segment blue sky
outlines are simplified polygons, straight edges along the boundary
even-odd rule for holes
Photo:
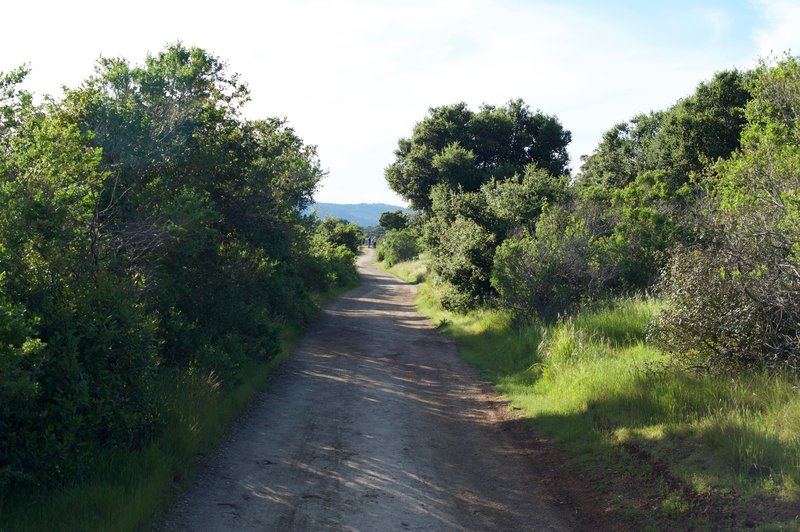
[[[580,155],[591,153],[603,131],[639,112],[666,108],[720,69],[752,67],[758,58],[800,49],[800,0],[669,1],[657,2],[566,0],[437,0],[377,1],[355,0],[178,1],[152,0],[120,3],[96,0],[65,2],[30,0],[0,7],[4,20],[0,41],[0,71],[28,61],[34,69],[26,87],[40,94],[58,94],[62,85],[75,86],[92,73],[94,61],[101,55],[124,57],[135,63],[175,40],[204,48],[225,60],[249,84],[253,98],[245,110],[247,117],[285,116],[305,141],[318,145],[322,163],[329,173],[316,197],[323,202],[402,202],[386,185],[382,170],[391,162],[398,137],[409,135],[415,122],[423,118],[429,107],[463,101],[476,108],[482,103],[500,105],[513,98],[522,98],[532,107],[557,116],[574,135],[570,151],[576,170]]]

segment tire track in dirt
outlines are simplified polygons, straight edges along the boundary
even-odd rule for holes
[[[193,487],[156,527],[165,530],[282,530],[565,530],[578,528],[573,516],[543,490],[529,450],[498,409],[499,400],[475,372],[458,357],[453,343],[433,328],[414,308],[415,288],[372,266],[374,250],[358,259],[362,284],[329,305],[256,403],[235,425],[228,439],[207,462]]]

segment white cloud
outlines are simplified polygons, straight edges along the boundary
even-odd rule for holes
[[[762,58],[772,57],[788,51],[798,52],[800,48],[800,3],[796,0],[758,0],[755,4],[767,24],[754,30],[754,38],[758,46],[758,52]]]
[[[699,51],[680,55],[656,46],[632,41],[620,25],[574,8],[539,5],[523,9],[518,3],[504,2],[487,9],[483,3],[449,2],[409,6],[373,6],[356,18],[348,18],[348,30],[356,33],[348,43],[347,57],[328,57],[320,63],[322,84],[299,89],[310,105],[287,113],[295,124],[320,146],[323,162],[332,169],[322,196],[331,201],[344,201],[358,191],[379,194],[386,190],[381,171],[390,162],[397,138],[410,135],[413,124],[424,117],[428,107],[461,101],[476,107],[482,103],[500,104],[520,96],[534,107],[558,116],[573,133],[573,166],[577,169],[579,156],[592,151],[602,131],[634,114],[669,105],[692,90],[696,83],[723,67]],[[291,101],[290,93],[273,94],[277,98],[261,98],[254,92],[254,102]],[[322,18],[336,25],[337,13],[323,10]],[[352,1],[349,10],[339,8],[338,14],[352,12],[361,3]],[[367,39],[363,39],[365,27],[375,27]]]
[[[730,13],[724,9],[708,7],[698,7],[701,16],[706,22],[710,29],[712,40],[717,41],[721,40],[727,36],[733,24],[733,19]]]
[[[383,168],[391,162],[398,137],[410,135],[414,123],[424,117],[429,107],[465,100],[474,108],[484,102],[498,105],[517,97],[549,114],[555,114],[573,134],[573,166],[577,167],[579,155],[591,152],[605,129],[640,112],[663,108],[693,91],[697,83],[720,69],[738,66],[719,54],[724,47],[678,46],[651,38],[630,20],[593,3],[507,0],[412,0],[403,2],[355,0],[268,0],[257,3],[235,0],[225,2],[142,0],[135,5],[96,0],[77,2],[30,0],[4,6],[5,29],[0,35],[0,71],[30,60],[34,69],[30,84],[39,92],[57,92],[61,83],[73,86],[89,75],[98,55],[120,55],[136,63],[174,40],[203,47],[228,61],[250,86],[253,99],[246,109],[248,117],[286,116],[304,140],[318,145],[323,165],[331,170],[318,199],[322,201],[398,201],[383,179]],[[798,36],[796,3],[766,0],[760,3],[771,22],[759,36],[759,46],[770,46],[767,41],[787,42]],[[703,10],[710,31],[724,43],[731,22],[723,10]],[[684,14],[678,10],[670,23],[678,27]]]

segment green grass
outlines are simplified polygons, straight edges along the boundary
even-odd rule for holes
[[[12,495],[4,504],[3,529],[16,530],[136,530],[178,490],[182,480],[191,478],[194,457],[211,450],[220,439],[229,420],[241,410],[266,378],[270,371],[283,357],[279,357],[265,364],[252,363],[242,372],[244,381],[230,389],[221,386],[210,376],[162,375],[157,386],[157,398],[162,405],[165,428],[160,437],[138,453],[112,450],[98,452],[90,478],[62,490],[47,492],[21,492]]]
[[[517,328],[507,313],[495,310],[479,310],[463,315],[444,311],[438,303],[439,288],[428,282],[420,286],[417,307],[457,341],[462,356],[483,371],[501,393],[539,429],[547,433],[573,456],[592,467],[631,467],[631,474],[640,474],[646,469],[630,463],[622,444],[635,446],[660,463],[667,463],[670,473],[696,491],[747,506],[770,508],[761,514],[790,514],[800,501],[800,391],[792,378],[753,373],[725,376],[696,375],[675,367],[667,356],[646,342],[647,331],[662,304],[652,299],[629,298],[588,309],[554,323],[540,323]],[[666,485],[659,513],[668,517],[688,511],[688,503]]]
[[[238,381],[233,386],[218,382],[214,375],[190,375],[166,372],[161,375],[156,390],[165,428],[154,441],[140,451],[98,450],[89,477],[63,489],[45,492],[28,490],[10,494],[2,502],[0,517],[0,531],[41,531],[45,530],[72,531],[100,530],[131,531],[147,528],[158,513],[168,507],[193,478],[199,457],[211,451],[218,445],[231,421],[251,402],[257,392],[263,388],[273,370],[286,358],[303,334],[302,327],[289,324],[282,331],[282,350],[278,356],[266,362],[253,362],[241,369]],[[343,289],[315,298],[320,306],[340,294]]]
[[[424,281],[428,274],[425,257],[424,256],[419,259],[412,261],[402,262],[389,267],[383,262],[375,263],[380,267],[392,273],[398,277],[406,281],[414,284],[418,284]]]

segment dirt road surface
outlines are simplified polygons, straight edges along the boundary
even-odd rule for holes
[[[574,530],[573,518],[540,488],[526,441],[509,427],[504,408],[488,386],[458,357],[454,344],[414,310],[415,288],[372,266],[374,249],[358,259],[363,283],[330,305],[252,408],[237,423],[225,444],[209,459],[193,487],[157,527],[164,530],[225,531],[343,530],[348,531],[428,530]]]

